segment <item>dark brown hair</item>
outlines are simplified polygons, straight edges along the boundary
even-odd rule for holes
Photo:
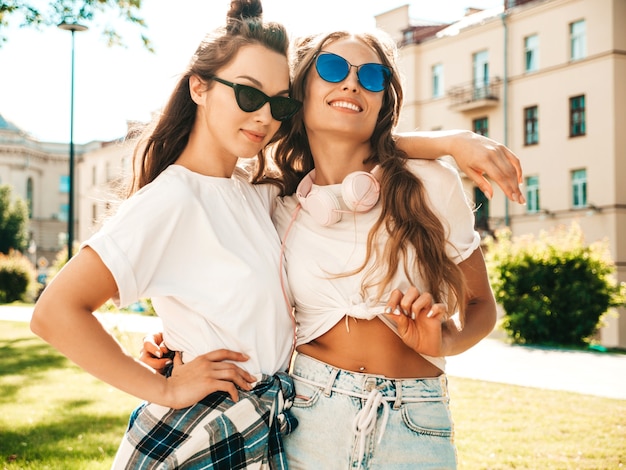
[[[264,23],[262,19],[262,8],[260,0],[232,0],[228,11],[226,25],[215,30],[207,35],[199,45],[186,70],[180,78],[163,110],[145,131],[134,151],[132,184],[128,191],[129,195],[151,182],[170,165],[174,163],[186,146],[195,121],[197,106],[190,96],[189,79],[193,74],[208,83],[218,70],[228,64],[234,57],[241,47],[252,44],[259,44],[287,57],[289,48],[288,35],[283,25],[272,22]],[[259,173],[262,173],[265,166],[265,157],[262,150],[258,156]]]
[[[398,120],[403,98],[403,93],[396,63],[397,49],[391,39],[375,32],[357,34],[346,32],[336,32],[324,35],[306,37],[295,44],[292,66],[294,70],[291,94],[293,98],[304,101],[307,77],[312,68],[317,53],[328,44],[341,39],[353,37],[361,41],[375,51],[383,64],[391,68],[392,74],[390,84],[384,91],[382,106],[370,141],[372,152],[363,163],[379,163],[382,170],[380,176],[382,213],[369,232],[366,257],[362,265],[354,272],[342,274],[351,275],[365,270],[369,259],[373,257],[377,260],[365,273],[362,288],[377,287],[379,297],[391,283],[396,271],[403,269],[408,279],[415,285],[415,278],[412,273],[420,273],[426,284],[422,287],[432,294],[436,302],[447,302],[450,312],[460,307],[462,319],[464,313],[466,289],[462,271],[446,254],[447,241],[444,223],[432,210],[422,181],[406,168],[406,154],[398,148],[392,134]],[[275,150],[275,161],[282,174],[282,195],[293,194],[302,178],[315,167],[302,117],[301,111],[294,118],[289,129],[283,127],[279,130],[280,138]],[[379,238],[385,230],[389,236],[381,252],[377,247]],[[409,256],[413,248],[415,256]],[[382,272],[381,266],[387,267]]]

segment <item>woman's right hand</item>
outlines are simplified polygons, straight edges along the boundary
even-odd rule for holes
[[[443,322],[447,319],[448,313],[446,306],[440,303],[434,303],[432,295],[427,292],[420,292],[416,287],[412,286],[404,293],[398,289],[393,290],[389,299],[386,316],[396,323],[398,334],[404,343],[418,353],[436,357],[443,356]]]
[[[193,405],[209,394],[219,391],[228,393],[233,401],[238,401],[238,387],[242,390],[251,390],[255,385],[257,378],[234,363],[247,361],[249,357],[245,354],[224,349],[220,349],[198,356],[188,363],[183,363],[180,353],[176,353],[173,360],[174,364],[171,376],[167,378],[166,394],[165,401],[169,407],[178,409]]]
[[[168,380],[168,389],[173,387],[174,401],[177,406],[169,405],[174,408],[189,406],[195,403],[207,395],[216,391],[223,391],[229,393],[234,402],[238,400],[238,394],[236,386],[244,390],[251,390],[257,378],[232,362],[246,362],[249,358],[245,354],[223,349],[201,355],[186,364],[182,362],[181,354],[177,352],[175,354],[166,347],[163,341],[163,333],[159,332],[145,336],[139,360],[163,374],[166,367],[173,363],[172,373]],[[207,383],[210,388],[206,388]]]

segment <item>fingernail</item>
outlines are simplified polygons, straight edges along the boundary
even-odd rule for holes
[[[165,364],[167,366],[171,365],[173,362],[173,361],[168,359]]]
[[[392,312],[393,311],[391,306],[387,306],[384,311],[385,314],[391,314]]]
[[[160,350],[156,350],[154,354],[156,356],[154,357],[161,358],[162,356],[162,354]]]
[[[401,312],[399,307],[396,307],[392,313],[397,316],[401,315]]]
[[[414,312],[412,312],[411,315],[411,319],[414,320],[415,320],[416,316]]]
[[[435,314],[433,310],[430,310],[427,315],[427,318],[432,318]]]

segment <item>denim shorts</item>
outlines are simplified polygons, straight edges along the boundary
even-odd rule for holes
[[[298,428],[284,439],[290,469],[322,469],[326,470],[367,469],[397,470],[402,469],[456,469],[457,461],[453,425],[449,408],[449,399],[446,376],[422,379],[394,379],[339,369],[305,355],[297,354],[292,364],[291,376],[294,380],[296,396],[291,411],[298,421]]]

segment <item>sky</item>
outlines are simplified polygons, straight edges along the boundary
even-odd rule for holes
[[[206,32],[223,24],[230,0],[178,0],[174,2],[144,0],[141,15],[149,26],[145,32],[154,45],[155,54],[144,49],[139,39],[139,29],[120,21],[116,25],[123,35],[126,47],[108,47],[100,33],[100,26],[95,22],[88,31],[75,33],[74,102],[74,143],[81,144],[96,140],[105,141],[121,138],[126,134],[127,121],[148,121],[152,113],[161,108],[168,97],[177,79]],[[4,32],[9,39],[0,46],[0,115],[39,141],[67,143],[70,137],[71,57],[71,33],[52,26],[41,30],[11,26]],[[264,20],[283,22],[292,36],[334,29],[366,29],[375,27],[374,16],[404,5],[410,5],[410,17],[415,20],[452,22],[462,17],[468,7],[493,8],[502,5],[502,0],[263,0]]]

